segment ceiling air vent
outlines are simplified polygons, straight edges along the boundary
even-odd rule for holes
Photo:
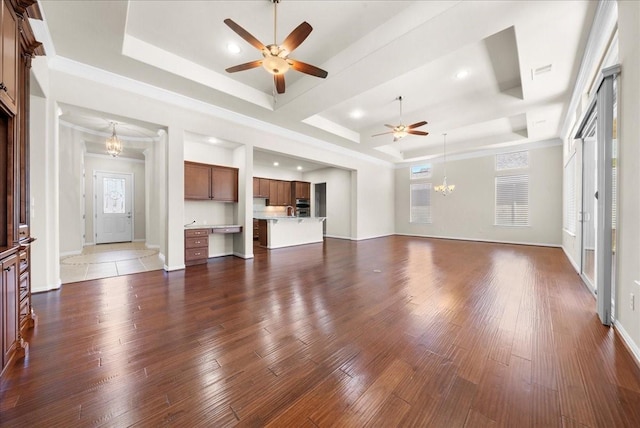
[[[552,69],[552,64],[547,64],[549,65],[542,66],[531,70],[531,76],[532,80],[536,80],[539,76],[550,72]]]

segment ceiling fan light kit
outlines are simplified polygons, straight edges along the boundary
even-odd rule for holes
[[[428,132],[415,130],[417,128],[427,124],[427,121],[421,121],[408,126],[402,124],[402,95],[396,98],[400,103],[400,124],[395,126],[387,124],[383,125],[393,130],[391,131],[372,135],[372,137],[383,135],[392,134],[394,135],[393,143],[405,137],[409,134],[414,135],[425,136],[429,134]]]
[[[285,85],[284,74],[291,68],[297,71],[320,78],[326,78],[329,73],[315,66],[298,61],[287,56],[302,43],[312,31],[311,25],[304,21],[288,35],[282,44],[277,45],[277,5],[280,0],[270,0],[274,5],[274,43],[266,46],[242,27],[229,18],[225,19],[224,23],[251,45],[262,52],[263,59],[250,62],[231,67],[226,69],[227,73],[232,73],[262,66],[268,72],[274,76],[274,84],[279,95],[285,92]]]

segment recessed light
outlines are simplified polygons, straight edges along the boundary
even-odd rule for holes
[[[207,141],[211,143],[218,143],[218,140],[216,138],[212,137],[209,137]]]
[[[455,77],[460,80],[464,79],[469,76],[467,75],[469,74],[467,70],[461,70],[456,73]]]
[[[227,51],[233,54],[238,54],[242,51],[241,50],[240,46],[232,42],[229,42],[227,45]]]
[[[273,162],[273,166],[279,166],[279,163],[277,162]]]
[[[303,169],[302,166],[297,166],[297,170],[302,170]]]
[[[351,111],[350,114],[349,114],[351,118],[358,119],[363,117],[364,116],[364,112],[361,110],[358,109]]]

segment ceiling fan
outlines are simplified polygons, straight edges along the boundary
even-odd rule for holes
[[[387,124],[383,125],[393,130],[391,131],[372,135],[372,137],[389,134],[393,134],[394,138],[393,141],[395,142],[403,138],[409,134],[416,135],[425,136],[429,134],[428,132],[415,130],[417,128],[427,124],[427,121],[421,121],[407,126],[402,123],[402,96],[400,96],[395,99],[400,101],[400,124],[395,126]]]
[[[228,26],[241,37],[250,44],[262,52],[263,59],[249,62],[231,67],[226,69],[227,73],[232,73],[262,66],[270,73],[274,75],[274,83],[278,94],[283,94],[285,91],[285,85],[284,74],[290,68],[314,76],[322,78],[326,78],[328,74],[327,71],[306,63],[289,58],[289,54],[301,44],[308,36],[312,30],[311,25],[304,21],[290,33],[282,44],[278,45],[276,41],[277,19],[277,5],[280,0],[271,0],[274,5],[274,43],[266,46],[243,28],[232,20],[228,18],[223,21]]]

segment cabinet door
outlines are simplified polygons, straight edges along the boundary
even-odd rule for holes
[[[259,193],[261,197],[269,198],[270,196],[270,179],[260,178],[259,181]]]
[[[211,197],[213,200],[224,201],[238,201],[238,170],[234,168],[230,168],[213,166],[212,169]]]
[[[2,366],[6,364],[15,348],[18,335],[18,257],[14,255],[2,260],[2,279],[1,283],[2,305]]]
[[[310,199],[310,183],[308,182],[304,182],[296,181],[295,184],[295,198],[298,199]]]
[[[184,199],[205,200],[210,199],[211,189],[211,167],[207,165],[188,162],[185,162],[184,171]]]
[[[260,192],[260,179],[256,177],[253,177],[253,196],[254,198],[262,196]]]
[[[278,195],[278,180],[269,180],[270,187],[269,196],[269,205],[274,206],[281,205]]]
[[[285,192],[286,191],[285,182],[283,181],[278,181],[278,197],[279,205],[283,205],[281,206],[287,205],[287,200],[288,200],[287,196]]]
[[[17,79],[17,69],[18,63],[17,59],[18,51],[17,23],[15,18],[9,7],[7,0],[2,1],[2,27],[1,31],[2,43],[2,63],[0,80],[3,84],[0,87],[0,98],[9,109],[16,113]]]

